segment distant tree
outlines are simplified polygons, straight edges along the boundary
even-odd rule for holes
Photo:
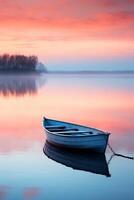
[[[37,56],[31,56],[17,55],[13,55],[5,54],[0,56],[0,71],[35,71],[36,69],[37,63],[38,65],[38,60]]]

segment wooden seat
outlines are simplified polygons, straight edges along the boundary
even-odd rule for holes
[[[90,135],[89,131],[67,131],[63,132],[56,132],[56,134],[62,134],[67,135],[65,134],[72,135],[81,135],[79,134],[86,135]]]
[[[61,126],[57,125],[53,126],[49,125],[51,126],[45,126],[46,129],[62,129],[67,128],[65,126]]]
[[[73,131],[78,131],[78,129],[74,128],[75,129],[71,128],[60,129],[56,128],[58,129],[48,129],[49,131],[56,132],[60,132]]]

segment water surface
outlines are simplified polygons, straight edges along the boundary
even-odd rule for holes
[[[0,118],[0,172],[1,176],[0,181],[0,199],[4,200],[27,199],[33,200],[36,199],[68,199],[72,200],[77,199],[91,200],[102,199],[129,199],[134,199],[134,161],[132,160],[114,156],[108,165],[109,172],[111,177],[82,170],[74,169],[57,162],[49,158],[44,154],[43,149],[45,142],[45,137],[41,122],[43,116],[90,126],[98,128],[111,133],[110,138],[110,143],[113,149],[118,153],[129,156],[134,156],[134,74],[91,74],[71,74],[52,74],[50,75],[0,75],[0,109],[1,113]],[[106,161],[108,162],[112,153],[107,147],[106,156]]]

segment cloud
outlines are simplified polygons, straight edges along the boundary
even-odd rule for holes
[[[132,0],[108,0],[73,0],[75,1],[67,0],[57,0],[53,1],[51,0],[47,1],[37,0],[22,0],[24,1],[16,0],[9,1],[7,0],[0,0],[0,27],[6,32],[10,27],[10,32],[14,35],[19,35],[21,31],[25,35],[31,32],[31,37],[36,37],[48,40],[69,39],[78,38],[76,39],[85,38],[110,38],[108,39],[116,38],[133,39],[134,27],[134,1]]]

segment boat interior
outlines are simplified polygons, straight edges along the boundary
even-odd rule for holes
[[[79,126],[77,127],[72,127],[57,125],[48,125],[44,127],[46,128],[46,129],[51,132],[59,134],[65,134],[63,135],[68,134],[72,135],[77,134],[77,135],[81,134],[84,135],[97,134],[89,129],[91,128],[85,129],[87,130],[81,129],[83,128]]]
[[[88,127],[75,124],[71,123],[69,123],[61,121],[54,120],[52,119],[48,119],[44,118],[44,121],[43,121],[45,129],[46,129],[50,132],[52,132],[56,134],[60,134],[64,135],[68,134],[69,135],[93,135],[104,134],[104,132],[100,131],[100,130]]]

